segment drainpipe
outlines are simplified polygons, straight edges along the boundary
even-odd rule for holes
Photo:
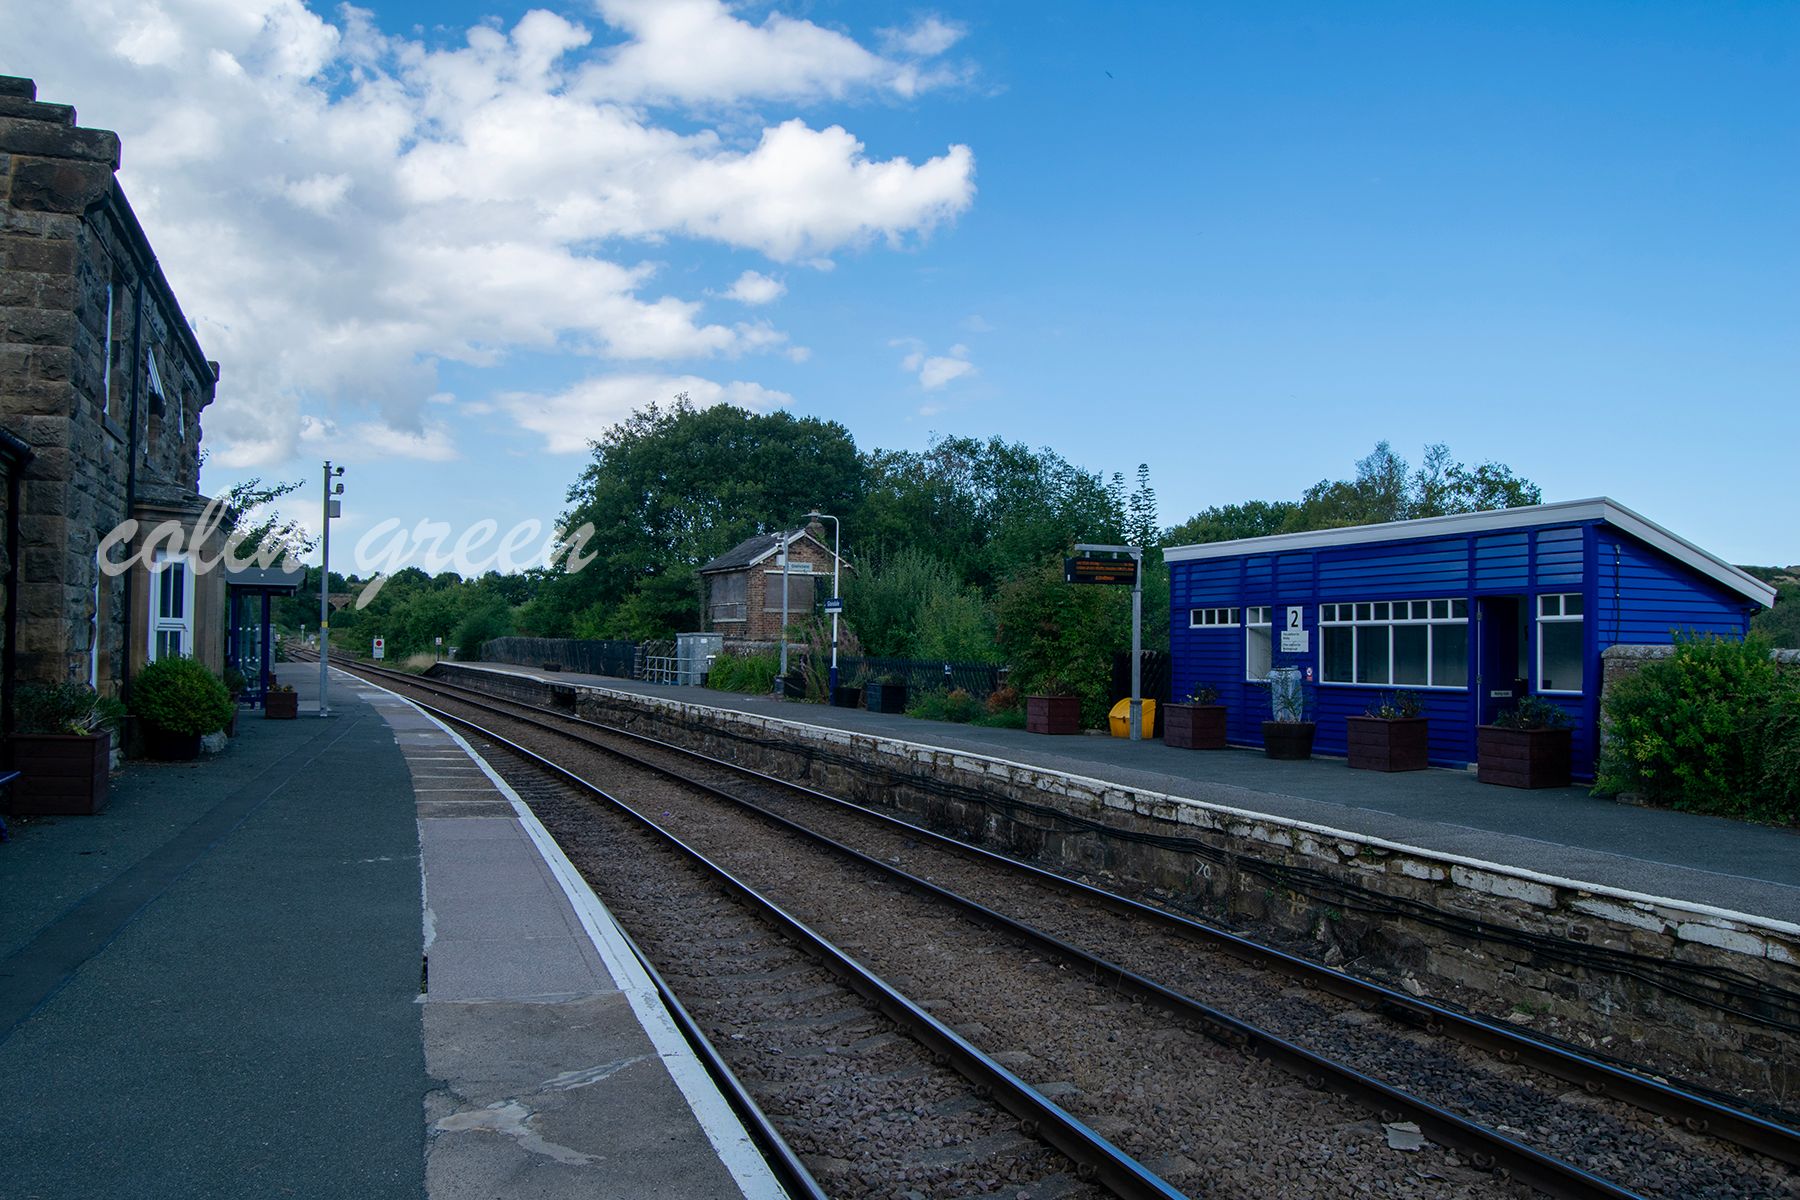
[[[4,584],[7,609],[6,613],[4,654],[0,659],[0,709],[4,709],[4,733],[11,734],[15,726],[15,705],[18,617],[19,558],[21,551],[21,520],[22,472],[34,456],[30,446],[7,431],[0,430],[0,453],[7,461],[8,511],[5,534],[8,563]]]
[[[145,265],[140,262],[134,289],[134,316],[130,378],[129,425],[127,441],[128,459],[124,516],[130,520],[134,515],[139,452],[138,448],[144,287]],[[133,667],[130,633],[135,609],[134,571],[128,570],[124,576],[124,642],[122,658],[120,696],[122,702],[129,704]],[[100,636],[99,624],[96,619],[96,637]]]

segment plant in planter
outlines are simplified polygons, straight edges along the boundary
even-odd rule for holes
[[[1074,689],[1058,678],[1051,676],[1040,679],[1037,693],[1026,695],[1027,732],[1051,735],[1072,735],[1081,732],[1081,699]]]
[[[1169,704],[1164,710],[1164,743],[1170,747],[1194,749],[1222,749],[1226,747],[1226,709],[1219,701],[1218,689],[1209,685],[1197,686],[1182,702]]]
[[[1522,698],[1511,710],[1498,714],[1492,724],[1477,727],[1477,775],[1479,782],[1522,788],[1566,787],[1571,782],[1572,724],[1566,713],[1557,705],[1536,695]]]
[[[1277,668],[1268,674],[1272,718],[1261,723],[1266,756],[1273,759],[1300,760],[1310,758],[1317,724],[1305,717],[1305,696],[1298,668]]]
[[[167,761],[186,761],[198,756],[201,737],[223,729],[235,709],[224,683],[202,664],[192,658],[163,658],[144,667],[134,680],[131,694],[132,714],[146,724],[146,743],[151,757]]]
[[[1423,770],[1428,764],[1428,720],[1423,715],[1423,705],[1416,693],[1401,690],[1385,698],[1361,715],[1346,718],[1348,764],[1351,768],[1389,772]]]
[[[849,684],[841,684],[833,691],[831,702],[833,707],[857,708],[862,706],[866,676],[866,672],[859,671]]]
[[[887,673],[864,687],[865,701],[868,711],[888,713],[903,713],[907,707],[908,687],[904,677],[896,673]]]
[[[264,719],[297,719],[297,693],[291,685],[274,684],[264,696]]]
[[[247,686],[247,679],[235,665],[227,664],[222,674],[222,679],[225,684],[233,706],[233,714],[224,729],[228,736],[236,737],[237,707]]]
[[[15,732],[8,738],[7,752],[11,767],[21,773],[10,789],[10,811],[17,815],[84,815],[102,811],[108,798],[110,754],[114,730],[124,710],[116,701],[99,696],[84,683],[25,683],[19,687],[15,700]]]

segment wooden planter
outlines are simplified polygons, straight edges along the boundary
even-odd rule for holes
[[[1268,758],[1283,760],[1305,760],[1311,757],[1316,728],[1315,722],[1286,722],[1264,721],[1262,727],[1265,753]]]
[[[1226,707],[1218,704],[1170,704],[1160,710],[1163,718],[1163,739],[1166,745],[1177,748],[1196,749],[1226,749]]]
[[[853,708],[861,707],[864,688],[860,687],[848,686],[839,686],[832,691],[832,706],[836,707]]]
[[[151,759],[159,761],[191,761],[198,758],[201,750],[202,735],[184,735],[171,732],[146,721],[144,728],[146,753]]]
[[[869,683],[863,688],[867,711],[887,713],[904,713],[908,696],[908,687],[904,684]]]
[[[1483,783],[1522,788],[1568,787],[1571,781],[1572,729],[1518,729],[1484,725],[1478,727],[1478,780]]]
[[[15,734],[7,740],[12,767],[21,773],[10,789],[10,812],[15,815],[90,815],[104,809],[109,793],[110,732],[91,735]]]
[[[264,698],[264,719],[296,719],[298,714],[298,694],[293,691],[269,691]]]
[[[1081,702],[1078,696],[1026,696],[1027,732],[1051,735],[1073,735],[1081,732]]]
[[[1428,721],[1426,717],[1392,718],[1354,716],[1347,718],[1348,765],[1352,768],[1387,772],[1422,770],[1428,766]]]

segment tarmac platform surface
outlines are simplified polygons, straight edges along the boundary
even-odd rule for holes
[[[432,1200],[614,1196],[774,1198],[782,1192],[661,1008],[610,918],[522,805],[455,737],[400,698],[337,673],[329,719],[318,716],[316,667],[294,663],[279,670],[301,693],[302,717],[283,723],[247,711],[227,752],[192,764],[131,763],[113,782],[111,804],[98,816],[15,819],[0,865],[0,1197],[428,1197]]]
[[[1274,762],[1257,750],[1193,751],[1096,735],[1054,737],[710,690],[492,663],[454,663],[455,667],[502,671],[547,681],[624,691],[967,752],[1388,840],[1433,851],[1770,920],[1800,924],[1800,831],[1678,811],[1625,805],[1576,787],[1530,791],[1480,784],[1471,771],[1439,769],[1394,774],[1349,770],[1342,758],[1317,757],[1303,762]]]

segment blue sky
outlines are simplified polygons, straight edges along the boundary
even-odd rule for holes
[[[1561,500],[1605,493],[1736,562],[1800,562],[1793,460],[1800,433],[1800,8],[1784,4],[1088,5],[651,4],[630,0],[564,6],[375,4],[367,21],[292,0],[254,0],[221,21],[215,0],[163,0],[121,27],[101,0],[73,0],[0,52],[0,66],[125,137],[123,178],[225,383],[207,426],[213,488],[247,473],[309,480],[300,512],[316,512],[318,459],[347,461],[347,540],[380,522],[554,519],[590,437],[640,399],[688,382],[701,400],[732,399],[843,421],[862,447],[921,448],[933,434],[1003,435],[1109,473],[1149,462],[1167,524],[1211,504],[1292,496],[1388,439],[1409,459],[1440,439],[1466,460],[1501,459]]]

